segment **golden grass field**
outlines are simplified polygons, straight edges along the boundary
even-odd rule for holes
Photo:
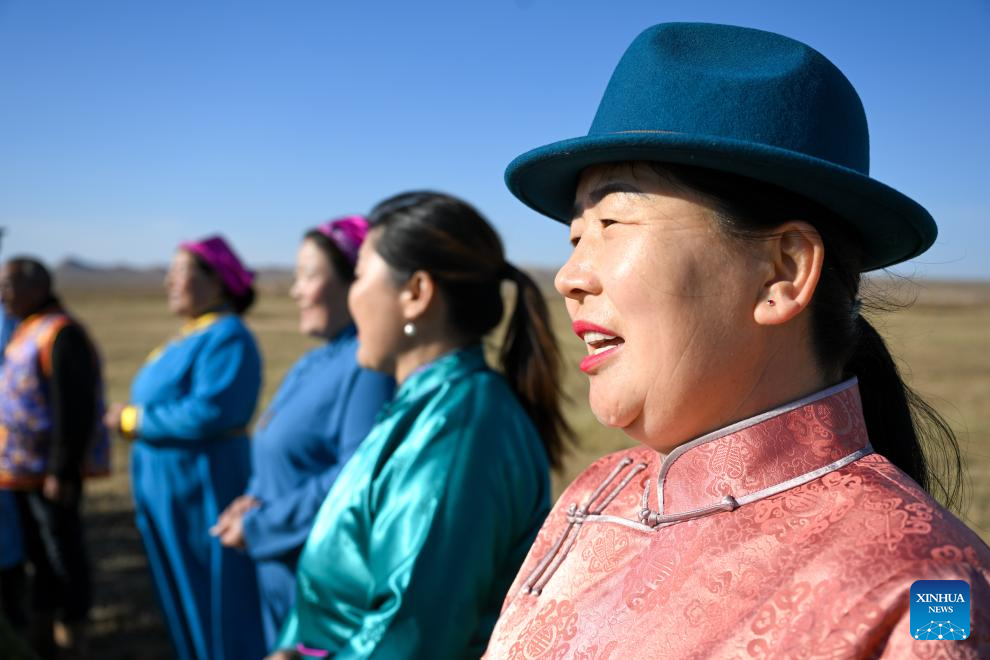
[[[990,284],[927,284],[914,288],[897,287],[894,298],[918,298],[913,306],[875,319],[903,366],[909,382],[950,421],[965,451],[968,474],[968,504],[959,514],[986,540],[990,540],[990,331]],[[96,582],[93,657],[140,659],[168,658],[172,654],[153,598],[144,558],[133,522],[128,477],[128,444],[117,440],[113,476],[89,483],[86,507],[87,525]],[[180,322],[168,315],[161,292],[69,291],[64,296],[69,308],[89,327],[104,356],[109,401],[125,401],[130,380],[149,351],[175,332]],[[556,494],[591,461],[608,452],[633,444],[622,433],[601,427],[587,409],[587,382],[576,366],[586,349],[572,334],[561,301],[555,297],[550,301],[566,358],[563,384],[570,399],[566,412],[580,442],[554,480]],[[295,306],[284,293],[265,292],[247,318],[259,340],[265,359],[265,381],[262,404],[270,398],[288,368],[313,342],[297,333]]]

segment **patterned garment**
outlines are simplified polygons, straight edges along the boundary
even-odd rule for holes
[[[49,470],[49,457],[52,450],[52,431],[55,421],[49,399],[49,386],[52,376],[52,351],[59,331],[76,322],[62,311],[33,314],[18,326],[5,349],[3,364],[0,368],[0,489],[27,490],[39,488]],[[107,475],[110,468],[109,436],[102,425],[103,399],[102,382],[97,382],[93,404],[96,410],[82,473],[88,476]],[[93,349],[91,356],[77,356],[77,359],[98,359]]]
[[[487,658],[616,660],[634,658],[965,658],[990,657],[990,548],[869,445],[856,382],[852,380],[801,401],[717,431],[678,448],[665,459],[645,446],[612,454],[594,463],[565,491],[546,521],[508,595],[487,652]],[[966,641],[916,641],[908,622],[910,585],[918,579],[962,579],[972,586],[972,633]]]
[[[0,490],[0,570],[6,569],[19,564],[23,561],[23,549],[19,515],[13,493],[5,490]],[[15,326],[14,319],[6,314],[4,306],[0,303],[0,369],[3,364],[3,354],[9,338]],[[4,633],[0,630],[0,640],[7,643]],[[6,441],[0,438],[0,446]],[[0,627],[3,621],[0,616]],[[4,431],[0,431],[1,438]]]

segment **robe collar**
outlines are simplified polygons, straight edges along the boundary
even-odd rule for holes
[[[644,492],[640,520],[651,526],[660,526],[736,508],[806,483],[873,452],[868,439],[856,378],[852,378],[828,389],[705,435],[676,448],[662,463],[657,480],[655,510],[652,506],[649,483]]]
[[[452,350],[417,368],[407,377],[399,387],[392,402],[385,407],[390,409],[397,405],[419,399],[440,387],[458,380],[474,372],[487,368],[483,349],[480,344],[473,344],[467,347]]]
[[[660,465],[654,492],[658,494],[651,502],[652,477],[646,479],[637,524],[618,512],[606,513],[610,504],[643,472],[649,474],[659,455],[646,447],[626,451],[610,472],[580,506],[574,502],[567,510],[567,524],[549,551],[524,580],[523,591],[538,596],[578,539],[573,530],[590,521],[608,521],[655,530],[714,514],[733,511],[737,508],[804,484],[851,463],[873,452],[868,439],[856,379],[854,378],[823,391],[708,434],[680,446],[668,455]]]

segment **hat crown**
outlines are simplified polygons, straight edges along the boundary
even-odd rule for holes
[[[807,45],[781,35],[742,27],[696,23],[673,23],[648,27],[630,46],[613,72],[588,135],[548,144],[520,155],[505,169],[508,188],[527,205],[562,222],[571,221],[579,178],[587,168],[606,163],[648,161],[699,167],[771,184],[817,203],[859,235],[863,271],[886,267],[920,254],[933,244],[938,230],[930,214],[914,200],[869,176],[869,137],[863,105],[849,81],[828,59]]]
[[[866,118],[860,98],[847,78],[825,57],[807,45],[781,35],[743,27],[695,23],[669,23],[651,27],[638,36],[623,55],[608,84],[588,136],[627,133],[670,132],[732,140],[796,152],[869,175],[869,140]]]

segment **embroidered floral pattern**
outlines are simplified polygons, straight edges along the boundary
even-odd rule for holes
[[[578,616],[571,602],[551,600],[544,604],[536,615],[523,631],[520,640],[509,649],[508,656],[509,660],[535,660],[563,658],[569,647],[568,643],[576,634]]]
[[[628,538],[623,534],[618,533],[614,528],[609,527],[589,541],[581,554],[582,558],[588,562],[588,572],[610,572],[618,566],[622,553],[628,546]]]
[[[665,583],[669,582],[675,573],[678,563],[678,558],[675,552],[668,553],[649,553],[631,566],[629,571],[622,581],[622,589],[623,601],[630,610],[645,611],[653,609],[667,601],[670,591]]]
[[[973,602],[990,602],[990,549],[881,456],[868,455],[796,486],[762,497],[737,509],[649,528],[637,524],[645,483],[657,484],[662,464],[649,449],[637,448],[608,456],[588,468],[561,497],[540,535],[555,540],[567,524],[566,508],[584,502],[621,461],[649,463],[642,476],[632,479],[606,509],[610,516],[628,519],[629,524],[588,518],[565,560],[536,596],[522,592],[518,577],[490,641],[487,658],[578,658],[582,660],[641,658],[733,658],[990,657],[990,608],[973,608],[972,636],[964,642],[916,642],[910,634],[905,604],[911,583],[918,579],[965,579],[971,584]],[[666,468],[663,513],[675,513],[707,506],[725,494],[739,496],[765,489],[828,465],[868,445],[855,386],[689,449]],[[519,574],[528,574],[546,555],[533,548]]]
[[[594,644],[583,646],[575,652],[574,660],[610,660],[614,651],[618,645],[618,642],[613,641],[604,645]]]

